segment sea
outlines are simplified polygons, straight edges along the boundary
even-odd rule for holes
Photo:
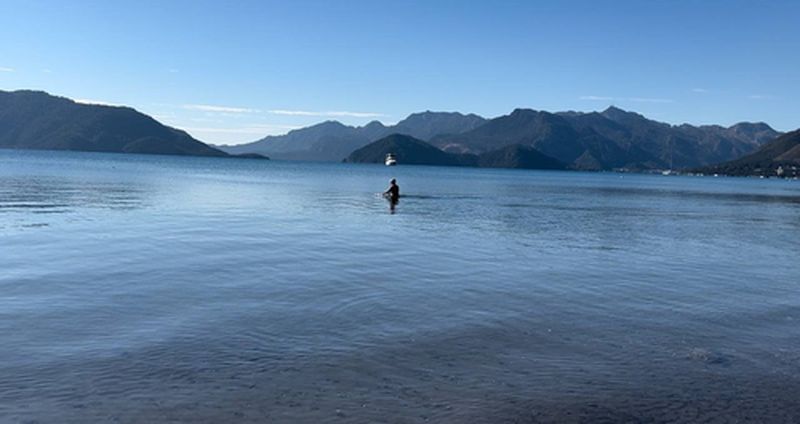
[[[707,177],[298,162],[146,155],[0,150],[0,423],[281,423],[800,422],[800,182],[774,179]],[[395,206],[379,195],[395,177],[403,196]]]

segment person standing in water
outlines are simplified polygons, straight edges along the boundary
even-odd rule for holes
[[[390,213],[393,214],[395,213],[395,208],[399,200],[400,195],[399,192],[399,187],[396,182],[396,179],[393,178],[390,182],[390,187],[382,195],[387,198],[390,203]]]
[[[393,178],[390,182],[390,187],[382,194],[386,197],[393,203],[397,203],[400,196],[399,187],[396,182],[396,179]]]

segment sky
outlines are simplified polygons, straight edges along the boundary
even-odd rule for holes
[[[594,111],[615,105],[663,122],[730,125],[742,121],[763,121],[782,131],[800,128],[800,1],[646,1],[484,1],[343,1],[204,1],[200,0],[74,1],[0,0],[0,90],[36,89],[86,102],[131,106],[171,126],[183,129],[204,142],[235,145],[331,119],[358,126],[375,119],[390,125],[419,110],[456,111],[496,118],[520,107],[551,111]]]

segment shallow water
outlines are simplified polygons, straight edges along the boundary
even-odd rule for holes
[[[597,422],[800,421],[800,184],[793,181],[363,165],[0,150],[0,422],[78,423],[93,422]],[[378,194],[396,176],[404,196],[393,212]]]

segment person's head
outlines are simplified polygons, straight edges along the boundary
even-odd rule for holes
[[[390,184],[392,185],[396,185],[396,179],[392,178],[394,179],[391,179]]]

